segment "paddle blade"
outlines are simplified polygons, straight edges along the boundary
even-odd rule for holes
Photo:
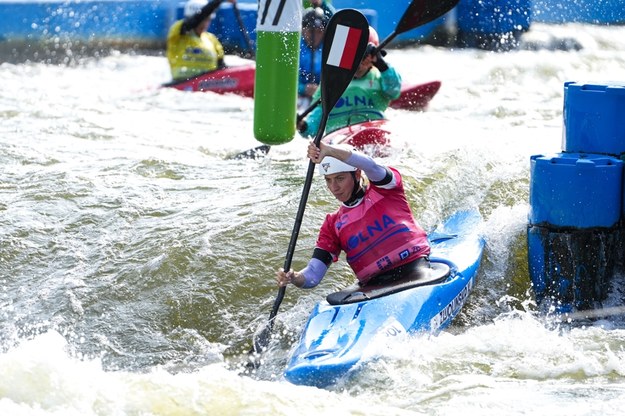
[[[428,23],[442,16],[453,8],[458,4],[459,0],[413,0],[399,22],[395,32],[399,34]]]
[[[322,113],[327,116],[337,102],[353,78],[365,52],[369,34],[369,25],[363,14],[356,10],[350,9],[342,9],[333,15],[326,29],[322,51],[321,94]]]
[[[270,322],[260,331],[253,341],[253,347],[252,352],[259,354],[263,352],[269,344],[271,336],[273,324],[272,326]]]

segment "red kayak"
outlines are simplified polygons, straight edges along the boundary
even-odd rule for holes
[[[390,103],[390,107],[397,109],[401,109],[415,111],[420,111],[425,109],[431,100],[439,90],[441,85],[441,81],[433,81],[415,85],[413,84],[403,84],[400,97]]]
[[[201,92],[209,91],[221,94],[231,93],[247,97],[253,97],[254,92],[255,63],[232,66],[202,74],[182,81],[175,81],[161,85],[164,87],[169,87],[184,91]]]
[[[383,157],[389,155],[387,150],[390,145],[390,131],[386,129],[388,119],[381,119],[364,122],[352,125],[342,128],[330,133],[323,138],[323,142],[334,145],[339,144],[345,144],[362,151],[373,157]]]
[[[247,97],[253,97],[254,92],[255,62],[243,65],[232,66],[199,75],[186,80],[170,82],[162,85],[164,87],[169,87],[184,91],[201,92],[209,91],[221,94],[231,93]],[[391,102],[390,106],[394,108],[415,111],[421,111],[425,109],[430,101],[438,91],[441,85],[441,81],[432,81],[421,84],[403,84],[400,98]]]

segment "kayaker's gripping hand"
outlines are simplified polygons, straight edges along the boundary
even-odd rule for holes
[[[302,120],[297,123],[297,128],[300,133],[300,134],[304,134],[307,130],[308,129],[308,125],[306,121],[304,120]]]
[[[383,57],[386,55],[386,51],[382,50],[378,50],[374,60],[373,61],[373,65],[381,72],[385,72],[389,67],[387,63],[385,61]]]
[[[322,149],[325,147],[323,143],[320,143],[320,147],[317,147],[312,139],[309,143],[307,153],[308,158],[312,161],[317,164],[320,163],[323,158],[324,155],[322,155]]]
[[[307,155],[310,160],[317,164],[321,163],[321,162],[326,156],[330,156],[335,158],[344,162],[351,156],[352,150],[350,146],[340,145],[333,145],[325,143],[321,141],[318,146],[316,146],[314,140],[310,140],[307,151]]]
[[[370,43],[367,46],[365,53],[365,56],[371,56],[373,66],[374,66],[381,72],[385,72],[389,68],[387,63],[385,62],[384,57],[387,54],[385,50],[381,50],[377,48],[374,44]]]
[[[290,283],[298,287],[302,287],[305,281],[304,276],[299,272],[295,272],[292,268],[287,274],[282,267],[276,273],[276,279],[278,283],[278,286],[282,287],[286,286]]]

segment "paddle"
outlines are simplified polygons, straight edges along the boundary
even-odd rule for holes
[[[400,19],[394,31],[383,40],[376,49],[376,51],[382,49],[398,35],[426,24],[442,16],[456,6],[459,0],[412,0],[407,9]],[[238,159],[244,158],[248,155],[255,157],[259,155],[265,155],[271,148],[267,145],[263,145],[238,154],[234,157]],[[303,112],[297,116],[297,124],[302,120],[321,103],[321,99],[317,99]]]
[[[241,32],[245,40],[248,47],[248,51],[244,57],[249,58],[253,58],[255,54],[254,51],[254,47],[248,33],[241,16],[240,11],[238,7],[236,2],[232,4],[235,15],[237,21]]]
[[[397,36],[410,30],[426,24],[442,16],[456,6],[459,0],[445,0],[441,1],[433,0],[413,0],[408,7],[402,16],[395,30],[384,39],[372,52],[376,53],[381,50]],[[319,105],[321,99],[317,99],[301,114],[296,117],[298,123],[302,120],[315,108]]]
[[[398,35],[405,32],[428,23],[442,16],[456,6],[459,0],[413,0],[408,7],[402,16],[395,30],[381,42],[376,49],[381,50]]]
[[[365,51],[367,43],[369,28],[366,18],[358,11],[351,9],[343,9],[334,14],[328,24],[324,37],[324,45],[322,51],[321,96],[322,116],[318,132],[314,140],[315,144],[319,145],[324,132],[329,114],[352,79],[360,63]],[[309,193],[315,168],[315,162],[309,161],[307,173],[283,268],[287,272],[290,268]],[[275,317],[285,294],[286,287],[280,287],[278,294],[274,302],[267,324],[254,340],[254,345],[250,353],[260,354],[268,345],[273,327]]]

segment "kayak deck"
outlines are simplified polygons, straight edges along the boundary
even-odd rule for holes
[[[397,280],[384,285],[364,285],[362,286],[357,283],[340,291],[329,294],[326,298],[327,302],[331,305],[340,305],[369,300],[396,293],[401,291],[419,286],[438,283],[446,279],[450,276],[451,270],[447,264],[438,262],[431,262],[427,276],[417,278],[409,277]]]

